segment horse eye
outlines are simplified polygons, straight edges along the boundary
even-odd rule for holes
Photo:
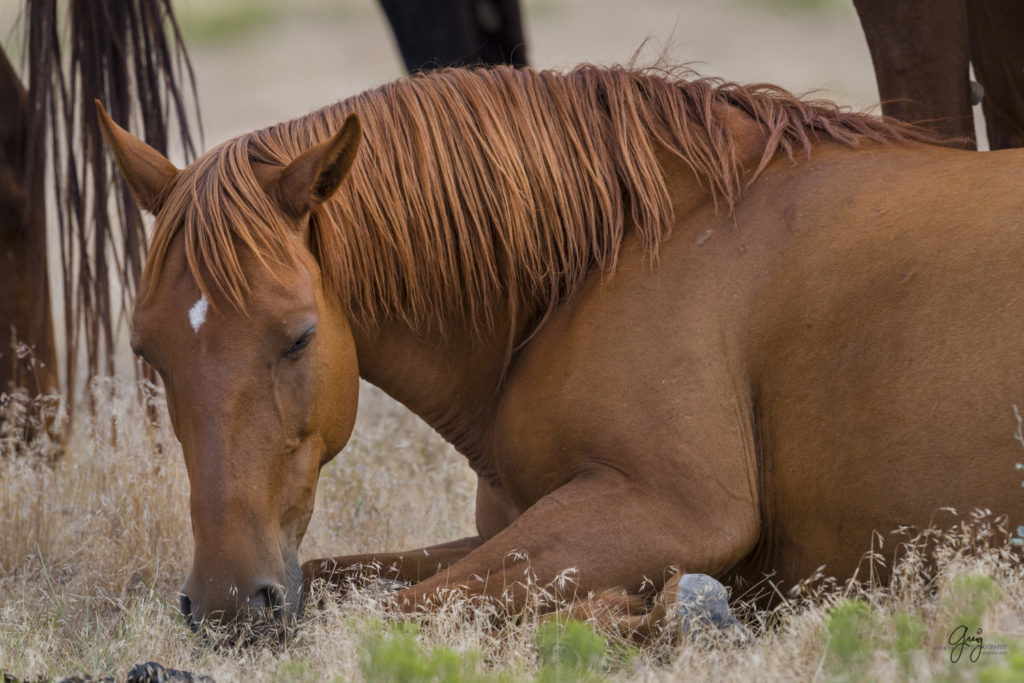
[[[292,358],[296,357],[307,347],[311,340],[313,335],[316,332],[315,327],[308,330],[297,340],[293,344],[283,355],[287,358]]]

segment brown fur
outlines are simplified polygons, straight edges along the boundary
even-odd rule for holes
[[[44,211],[43,169],[30,163],[28,96],[5,53],[0,49],[0,118],[0,260],[4,265],[0,273],[0,291],[5,292],[0,307],[0,392],[10,394],[23,390],[32,398],[42,394],[52,394],[58,391],[57,367],[46,264],[46,227]],[[51,419],[42,416],[41,424],[56,437],[59,430]],[[15,349],[18,343],[26,343],[33,353],[25,359]],[[26,434],[28,439],[35,431],[28,422]]]

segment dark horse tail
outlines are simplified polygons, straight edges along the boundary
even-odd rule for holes
[[[186,161],[195,157],[195,144],[189,121],[199,122],[194,77],[169,0],[113,0],[105,2],[26,0],[29,75],[28,178],[39,177],[48,160],[51,165],[61,263],[66,344],[65,351],[66,394],[73,402],[79,361],[86,361],[86,377],[113,373],[116,332],[125,318],[141,273],[146,248],[143,221],[120,175],[111,171],[92,102],[100,99],[116,121],[137,123],[147,143],[166,155],[171,136],[169,121],[173,117]],[[116,183],[116,219],[109,215],[108,189],[112,181]],[[36,292],[45,291],[46,267],[35,268]],[[30,212],[44,212],[43,202],[37,202]],[[186,107],[187,94],[192,96],[193,108]],[[45,246],[39,255],[45,264]],[[25,221],[28,226],[44,223]]]

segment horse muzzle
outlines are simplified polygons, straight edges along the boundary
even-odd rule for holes
[[[226,635],[236,642],[245,642],[261,639],[282,639],[301,616],[303,609],[303,597],[301,581],[294,582],[294,587],[289,589],[284,584],[271,581],[259,580],[244,584],[245,590],[239,589],[235,583],[226,584],[215,580],[208,580],[204,590],[199,589],[202,582],[194,582],[191,576],[179,595],[179,608],[185,622],[193,632],[224,630]]]

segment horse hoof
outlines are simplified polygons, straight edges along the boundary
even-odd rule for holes
[[[671,590],[671,584],[675,582],[675,598],[667,608],[667,619],[669,624],[678,628],[681,637],[693,640],[697,635],[717,632],[731,636],[743,637],[745,630],[736,619],[729,608],[727,591],[721,583],[706,574],[683,574],[671,580],[665,589]]]

